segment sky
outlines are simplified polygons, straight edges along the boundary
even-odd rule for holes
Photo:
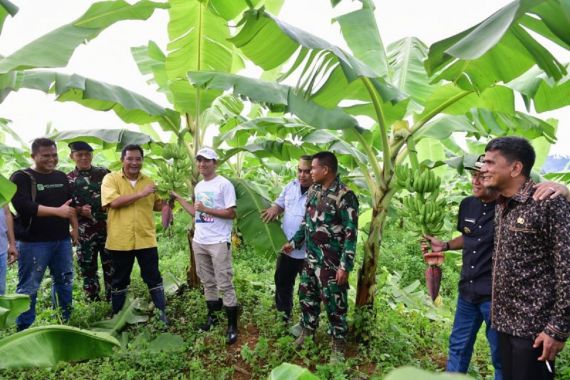
[[[130,47],[146,45],[149,40],[157,42],[164,50],[168,40],[166,29],[168,13],[159,9],[149,20],[121,22],[110,27],[89,43],[78,48],[66,68],[57,70],[68,73],[75,73],[98,80],[122,86],[139,93],[164,106],[168,105],[165,97],[146,84],[145,79],[139,72],[130,53]],[[505,0],[434,0],[430,1],[410,0],[376,0],[376,15],[385,45],[404,37],[418,36],[428,45],[465,29],[479,22],[509,2]],[[96,112],[72,103],[53,102],[53,97],[37,91],[23,90],[11,94],[0,106],[0,117],[12,120],[11,126],[26,142],[43,134],[48,124],[59,130],[107,128],[126,128],[125,124],[111,112]],[[54,29],[79,17],[94,1],[82,0],[10,0],[21,8],[15,18],[6,20],[0,39],[0,55],[8,55],[27,43]],[[357,6],[357,2],[346,0],[335,10],[331,9],[329,0],[286,0],[279,17],[287,22],[343,47],[338,26],[330,21],[333,17]],[[565,109],[541,114],[542,119],[551,117],[559,119],[558,143],[551,148],[551,153],[570,155],[570,106]],[[251,70],[251,75],[255,75],[255,70]]]

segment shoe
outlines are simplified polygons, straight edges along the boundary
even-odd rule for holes
[[[345,360],[344,354],[345,350],[346,343],[345,339],[333,338],[331,342],[331,355],[329,360],[329,364],[334,364],[342,362]]]
[[[238,333],[238,327],[237,323],[238,313],[238,306],[228,307],[226,306],[225,308],[228,320],[227,337],[227,343],[231,345],[237,341]]]
[[[289,332],[290,334],[296,338],[297,338],[301,335],[302,331],[302,327],[301,327],[300,323],[298,323],[289,328]]]
[[[160,313],[158,318],[166,325],[170,324],[166,315],[166,300],[164,292],[164,289],[162,285],[156,287],[149,290],[152,301],[157,309],[158,309]]]
[[[125,303],[127,295],[127,289],[122,289],[124,290],[112,291],[111,294],[111,299],[112,311],[113,315],[119,313],[122,309]]]
[[[313,336],[314,332],[312,330],[302,327],[302,328],[301,332],[297,338],[294,342],[295,348],[300,348],[304,343],[306,338],[309,337]]]
[[[222,310],[222,301],[223,300],[219,299],[215,301],[206,301],[208,311],[207,318],[206,322],[199,326],[199,330],[203,332],[209,331],[211,328],[218,324],[218,317],[217,313]]]

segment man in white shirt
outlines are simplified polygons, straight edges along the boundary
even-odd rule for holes
[[[283,213],[283,217],[282,228],[288,240],[291,239],[299,228],[305,214],[307,193],[309,188],[313,182],[310,174],[312,157],[305,155],[300,158],[297,170],[297,178],[286,185],[279,196],[275,201],[272,206],[262,213],[262,218],[265,223],[275,220],[279,215]],[[293,303],[293,294],[294,286],[297,275],[301,272],[306,255],[305,247],[294,250],[290,254],[281,253],[278,258],[274,277],[275,283],[275,299],[276,309],[284,314],[284,318],[287,323],[290,320]]]
[[[216,174],[218,156],[215,151],[209,148],[203,148],[198,151],[196,158],[199,171],[203,178],[194,188],[195,204],[190,204],[173,191],[172,195],[185,210],[195,217],[195,232],[192,243],[192,248],[196,259],[197,273],[205,288],[205,297],[208,309],[208,317],[206,323],[199,327],[202,331],[207,331],[217,323],[216,312],[221,310],[223,304],[228,318],[227,342],[232,345],[237,339],[237,318],[238,306],[235,290],[232,282],[233,274],[231,252],[231,236],[233,220],[235,218],[236,196],[234,186],[225,177]],[[222,293],[222,300],[218,297]]]

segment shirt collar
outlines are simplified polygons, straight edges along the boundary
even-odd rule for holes
[[[137,178],[136,177],[136,181],[138,181],[145,178],[146,176],[141,172],[139,172],[139,174]],[[121,176],[125,179],[129,181],[131,181],[124,173],[122,169],[120,171]]]
[[[513,200],[519,203],[526,203],[532,196],[535,183],[531,179],[527,179],[526,181],[519,189],[511,198],[507,198],[502,196],[499,197],[499,202],[502,204],[506,204],[509,200]]]

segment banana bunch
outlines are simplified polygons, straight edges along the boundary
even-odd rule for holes
[[[163,147],[163,152],[162,156],[166,160],[157,162],[159,179],[157,188],[161,198],[166,199],[169,197],[171,191],[174,191],[182,193],[186,193],[186,179],[189,175],[191,164],[187,151],[185,150],[183,146],[176,144],[165,144]]]
[[[432,170],[422,168],[414,170],[405,165],[399,165],[395,167],[396,182],[399,187],[407,189],[410,192],[414,192],[422,194],[438,191],[441,184],[441,179],[434,174]]]
[[[431,235],[439,233],[443,227],[445,217],[446,201],[443,199],[429,199],[425,200],[419,193],[414,196],[408,196],[403,199],[403,204],[405,208],[404,215],[412,222],[411,229],[418,234],[426,234]]]

